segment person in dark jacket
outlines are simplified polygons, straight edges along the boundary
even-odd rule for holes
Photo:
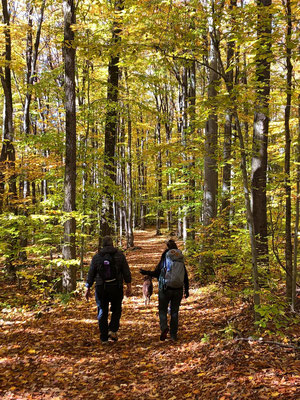
[[[170,312],[171,316],[170,323],[170,336],[172,340],[177,340],[178,322],[178,316],[180,304],[183,296],[183,289],[184,287],[185,298],[188,298],[189,294],[189,283],[187,271],[184,265],[184,282],[183,287],[178,288],[164,287],[161,285],[159,285],[159,290],[158,294],[159,300],[159,311],[160,327],[161,331],[160,340],[164,341],[167,337],[169,331],[167,318],[168,308],[170,303]],[[158,279],[161,275],[162,270],[165,265],[166,256],[169,251],[173,249],[178,249],[178,248],[174,240],[171,239],[166,242],[167,248],[162,254],[161,258],[154,271],[147,271],[143,269],[140,269],[140,273],[144,275],[148,275],[154,277]],[[178,250],[179,260],[183,262],[183,258],[182,253]]]
[[[117,332],[119,329],[122,310],[123,290],[123,281],[127,284],[126,293],[127,298],[132,294],[131,281],[131,273],[127,261],[123,252],[114,247],[112,239],[109,235],[103,238],[102,247],[98,253],[93,257],[90,266],[87,279],[85,296],[88,302],[90,295],[90,289],[95,281],[95,295],[98,311],[98,319],[100,334],[100,339],[103,344],[107,343],[109,338],[115,341],[118,340]],[[107,259],[112,263],[111,268],[115,273],[107,278],[102,272]],[[108,324],[109,305],[111,305],[111,319]]]

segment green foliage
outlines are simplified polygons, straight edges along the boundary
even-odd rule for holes
[[[56,296],[55,296],[58,301],[64,305],[68,305],[73,298],[73,294],[71,293],[58,293],[60,294],[56,294]]]
[[[0,255],[4,258],[6,263],[15,264],[18,259],[20,252],[27,249],[23,247],[24,245],[24,238],[28,237],[30,230],[30,224],[26,216],[17,216],[13,214],[9,213],[4,213],[0,215],[0,223],[1,227],[0,234]]]
[[[267,328],[272,331],[274,326],[277,332],[279,332],[291,322],[287,315],[286,309],[288,305],[277,299],[276,303],[268,304],[262,304],[258,307],[255,307],[255,310],[260,314],[260,320],[255,322],[256,326],[260,328],[265,329]]]
[[[201,339],[201,343],[205,343],[203,344],[209,343],[210,339],[210,335],[205,333],[204,333],[203,337]]]
[[[229,287],[238,287],[242,283],[248,283],[251,279],[251,256],[248,230],[238,225],[231,225],[228,231],[224,230],[224,219],[220,217],[214,221],[212,225],[208,227],[210,234],[209,236],[202,228],[201,234],[197,237],[196,246],[190,247],[189,257],[192,261],[192,264],[196,266],[200,280],[206,280],[210,277],[206,275],[210,272],[211,276],[210,280],[214,280],[220,284]],[[205,258],[209,263],[209,271],[205,269],[205,265],[199,264],[200,258]]]

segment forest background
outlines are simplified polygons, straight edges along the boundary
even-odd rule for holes
[[[231,298],[243,298],[252,307],[255,324],[260,328],[281,333],[283,327],[297,322],[297,291],[300,161],[299,10],[296,0],[272,0],[132,1],[40,0],[12,1],[2,0],[1,49],[0,63],[2,123],[3,129],[1,156],[0,190],[2,277],[7,283],[9,278],[20,287],[28,284],[41,304],[58,293],[67,294],[76,290],[77,281],[85,277],[84,255],[105,235],[112,234],[123,248],[134,249],[134,230],[155,226],[157,235],[166,234],[182,240],[188,264],[200,284],[213,283]],[[4,297],[0,305],[3,309],[11,306]]]

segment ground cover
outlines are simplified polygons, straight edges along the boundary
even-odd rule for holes
[[[139,268],[154,268],[164,248],[164,238],[155,236],[153,231],[141,231],[136,234],[135,249],[126,252],[133,276],[133,297],[124,299],[119,341],[106,346],[100,345],[96,315],[96,308],[93,299],[88,303],[80,295],[66,303],[46,303],[35,308],[31,291],[1,282],[1,302],[18,299],[17,304],[23,304],[23,308],[17,307],[3,308],[0,317],[0,398],[4,400],[78,400],[115,399],[142,400],[159,398],[164,400],[187,399],[221,400],[250,399],[261,400],[266,399],[295,400],[300,398],[300,367],[299,352],[293,347],[284,347],[284,342],[268,343],[236,339],[243,337],[247,339],[252,328],[252,318],[249,304],[227,298],[218,290],[201,287],[191,278],[190,298],[183,300],[180,312],[179,340],[160,342],[157,306],[157,282],[149,307],[144,306],[142,296],[142,277],[139,273]],[[230,332],[232,325],[237,332]]]

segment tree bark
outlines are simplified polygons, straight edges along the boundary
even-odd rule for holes
[[[266,194],[267,172],[267,166],[268,162],[267,157],[269,124],[269,110],[270,78],[271,34],[271,22],[272,20],[270,12],[271,0],[257,0],[257,10],[258,14],[257,21],[257,31],[256,58],[256,79],[257,83],[253,133],[253,146],[251,176],[252,198],[252,210],[253,214],[255,235],[257,236],[257,252],[259,259],[259,263],[263,268],[268,267],[268,241],[267,218],[267,198]]]
[[[296,187],[296,205],[295,214],[296,214],[295,218],[294,239],[294,250],[293,269],[292,292],[292,310],[295,311],[296,305],[296,293],[297,273],[298,265],[297,261],[298,257],[298,244],[299,224],[300,202],[300,94],[298,97],[298,133],[296,151],[297,156],[296,157],[297,164]]]
[[[208,275],[214,274],[212,258],[210,254],[206,254],[206,250],[212,247],[213,242],[213,238],[210,233],[208,227],[216,216],[217,214],[217,194],[218,182],[217,159],[218,125],[216,110],[217,86],[219,82],[217,55],[214,40],[215,29],[213,20],[210,16],[209,27],[210,41],[209,45],[208,64],[208,106],[210,107],[210,111],[208,119],[206,123],[205,132],[204,176],[203,210],[203,223],[204,227],[203,242],[203,253],[200,259],[200,269],[203,280],[206,280]]]
[[[1,81],[4,94],[4,107],[3,136],[3,140],[0,158],[1,171],[0,172],[0,212],[3,212],[3,204],[5,188],[5,174],[3,171],[8,170],[10,177],[8,180],[9,186],[9,194],[10,200],[16,200],[17,194],[15,167],[15,150],[13,142],[14,140],[13,111],[13,105],[11,81],[11,70],[10,66],[11,60],[11,45],[10,22],[10,15],[8,9],[7,0],[2,0],[3,17],[5,41],[5,64],[4,71],[1,66],[0,71]],[[9,205],[9,210],[16,212],[16,207],[13,201]]]
[[[189,149],[190,147],[189,164],[189,208],[188,212],[189,216],[189,229],[187,233],[187,238],[194,241],[195,237],[194,222],[195,224],[195,191],[196,187],[195,178],[195,159],[192,138],[196,137],[195,136],[196,130],[195,124],[196,116],[196,64],[193,60],[188,67],[188,119]]]
[[[223,151],[223,157],[224,165],[223,169],[222,186],[222,202],[221,207],[225,221],[225,231],[229,233],[230,215],[230,202],[231,180],[231,161],[230,163],[231,155],[232,129],[232,111],[230,107],[228,107],[225,114],[224,138]],[[232,38],[232,34],[230,34],[229,39],[227,43],[227,54],[226,77],[227,85],[229,85],[231,90],[233,86],[233,71],[232,64],[234,60],[234,54],[235,42]],[[234,19],[232,14],[232,10],[236,8],[236,0],[230,0],[229,10],[231,17],[231,26],[233,25]]]
[[[118,22],[114,21],[113,24],[111,45],[112,51],[109,61],[108,70],[107,93],[106,115],[105,128],[104,162],[104,176],[106,181],[104,190],[102,208],[100,235],[100,240],[105,236],[112,235],[114,230],[113,215],[113,192],[116,181],[115,147],[117,138],[118,122],[118,104],[119,82],[119,62],[120,58],[118,48],[120,41],[120,34],[121,30]],[[123,6],[122,0],[117,0],[115,3],[115,10],[120,11]]]
[[[249,186],[248,182],[247,167],[247,163],[245,147],[244,140],[238,116],[237,110],[235,110],[234,115],[236,123],[240,146],[241,158],[241,167],[243,179],[244,194],[245,200],[246,209],[246,213],[249,231],[251,245],[252,265],[253,294],[254,309],[254,313],[255,321],[260,321],[260,315],[257,309],[260,305],[260,290],[259,283],[258,264],[258,260],[256,238],[254,228],[254,220],[252,211],[251,206]]]
[[[127,99],[127,177],[126,181],[127,193],[127,228],[128,226],[127,233],[127,248],[134,247],[133,222],[133,205],[132,174],[132,125],[130,109],[129,100],[129,90],[128,86],[127,71],[125,74],[126,83]]]
[[[88,141],[90,134],[91,105],[90,96],[90,65],[87,60],[85,67],[83,71],[83,78],[84,82],[87,81],[86,98],[86,103],[83,98],[83,105],[87,107],[87,118],[85,122],[86,126],[85,134],[82,143],[82,191],[82,211],[83,217],[81,225],[81,235],[80,258],[80,269],[81,279],[83,279],[83,270],[85,247],[85,241],[84,237],[86,228],[85,227],[86,222],[87,204],[88,195],[87,197],[88,173],[87,157],[88,149]]]
[[[172,192],[170,188],[172,184],[172,176],[170,172],[168,172],[167,177],[167,191],[166,196],[167,200],[169,203],[169,209],[167,213],[167,228],[170,233],[173,229],[173,214],[171,208],[170,210],[171,204],[171,202],[173,198]],[[171,135],[170,121],[166,121],[165,123],[166,141],[168,148],[170,147]],[[170,152],[167,148],[166,153],[166,166],[168,170],[171,168],[172,164],[170,157]],[[166,105],[168,101],[166,97]]]
[[[139,202],[139,218],[140,220],[139,225],[141,230],[145,230],[146,220],[145,222],[146,210],[146,206],[145,202],[146,192],[147,172],[147,168],[144,160],[144,156],[145,144],[146,140],[144,135],[144,131],[142,128],[141,133],[137,135],[137,151],[138,173],[139,191],[140,195]],[[141,117],[141,123],[143,120]]]
[[[204,226],[208,226],[216,216],[217,212],[217,188],[218,184],[217,161],[217,154],[218,126],[215,101],[217,94],[217,86],[219,82],[219,77],[217,71],[218,66],[217,57],[213,40],[211,39],[209,50],[209,69],[208,74],[209,78],[208,83],[208,102],[210,107],[210,112],[209,117],[206,123],[205,132],[205,145],[204,168],[204,188],[203,211],[203,222]],[[210,26],[210,30],[212,30],[213,26]]]
[[[63,0],[64,22],[64,55],[65,77],[65,101],[66,123],[65,127],[66,139],[65,168],[64,193],[64,210],[67,216],[67,220],[64,224],[64,235],[63,256],[65,260],[76,259],[76,254],[75,238],[76,230],[76,221],[74,217],[67,215],[75,211],[76,191],[76,105],[75,82],[75,60],[76,52],[74,42],[75,37],[72,25],[76,23],[74,0]],[[70,266],[66,266],[63,273],[63,290],[68,292],[76,289],[76,269],[75,265],[70,264]]]
[[[27,74],[26,78],[27,90],[25,98],[24,111],[24,115],[23,128],[26,135],[30,133],[31,124],[30,119],[30,107],[32,96],[32,86],[36,78],[36,67],[38,56],[38,52],[40,41],[41,32],[44,15],[45,6],[46,0],[43,0],[41,7],[39,20],[36,35],[34,46],[33,47],[32,40],[32,14],[33,8],[29,1],[27,4],[28,14],[28,22],[27,45],[26,57],[27,69]]]
[[[285,210],[286,214],[285,223],[285,255],[286,277],[286,295],[289,302],[292,303],[293,269],[292,241],[291,218],[291,192],[290,169],[291,142],[290,125],[290,115],[292,91],[292,76],[293,66],[291,60],[292,51],[291,46],[292,25],[291,14],[291,7],[290,0],[286,0],[286,15],[287,21],[286,44],[286,63],[287,67],[286,88],[285,124]]]
[[[156,168],[157,190],[157,205],[156,228],[156,235],[161,235],[161,224],[163,215],[162,204],[163,195],[162,180],[162,154],[160,146],[161,146],[161,127],[160,114],[157,118],[157,123],[155,133],[155,141],[158,148],[156,160]],[[158,105],[158,99],[157,101],[157,107]]]

